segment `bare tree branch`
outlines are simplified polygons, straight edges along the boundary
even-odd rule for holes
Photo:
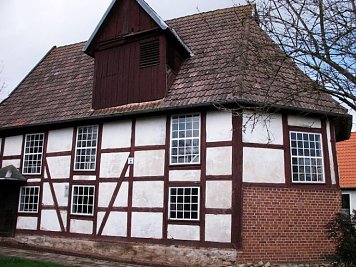
[[[356,110],[356,6],[354,0],[262,0],[257,1],[260,18],[261,27],[273,40],[303,71],[307,75],[319,85],[319,90],[327,93],[335,97],[353,110]]]

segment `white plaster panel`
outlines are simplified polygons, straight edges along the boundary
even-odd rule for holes
[[[55,183],[53,184],[57,200],[59,206],[62,207],[68,206],[68,191],[66,193],[66,188],[68,189],[69,187],[69,183]]]
[[[249,143],[272,144],[276,144],[283,145],[283,133],[282,114],[263,114],[259,113],[255,114],[251,112],[244,112],[243,117],[243,142]]]
[[[249,148],[245,147],[243,150],[243,182],[256,183],[285,183],[284,155],[284,151],[277,149],[253,148]]]
[[[128,182],[123,182],[120,188],[116,199],[114,203],[114,207],[127,207],[128,205]]]
[[[67,211],[63,210],[62,211],[61,209],[60,214],[62,218],[63,223],[65,230],[67,227]]]
[[[356,190],[342,190],[342,194],[349,194],[350,196],[350,212],[353,212],[351,211],[356,210]]]
[[[129,154],[128,152],[124,152],[120,153],[103,153],[101,156],[100,178],[116,178],[120,177],[126,162],[128,158]]]
[[[68,196],[66,196],[66,185],[68,189],[69,184],[67,183],[55,183],[53,184],[58,204],[60,207],[64,207],[68,206]],[[43,205],[54,205],[54,201],[51,190],[50,189],[49,183],[43,183],[43,194],[42,201]]]
[[[192,240],[196,241],[200,240],[200,226],[194,225],[168,225],[167,234],[168,239],[183,240]]]
[[[61,230],[59,222],[56,211],[54,210],[42,210],[41,220],[41,224],[40,229],[46,231],[54,231],[58,232],[61,231]]]
[[[73,178],[73,180],[77,180],[90,181],[96,180],[96,176],[94,175],[74,175]]]
[[[212,111],[207,113],[206,120],[206,141],[208,142],[227,141],[231,141],[232,139],[232,112]]]
[[[116,183],[100,183],[99,185],[99,189],[98,206],[101,207],[108,207],[109,204],[116,186]]]
[[[135,146],[158,145],[164,145],[166,136],[166,117],[160,116],[162,117],[157,117],[145,118],[137,119],[136,123]]]
[[[222,242],[227,243],[231,242],[231,215],[215,215],[207,214],[205,218],[205,239],[206,241],[217,242]]]
[[[6,156],[10,156],[21,155],[22,146],[23,136],[21,135],[16,136],[6,137],[4,141],[5,142],[4,147],[4,151],[3,155]]]
[[[105,225],[103,230],[102,235],[107,236],[115,236],[126,237],[127,235],[127,213],[125,212],[111,212]]]
[[[232,182],[230,181],[207,181],[206,184],[206,207],[209,208],[216,208],[227,209],[231,208],[232,190]]]
[[[98,206],[101,207],[108,207],[115,189],[116,187],[116,183],[100,183],[99,187],[99,191]],[[114,203],[114,207],[127,207],[128,197],[128,182],[123,182],[120,187],[119,191]]]
[[[102,149],[119,148],[123,148],[130,147],[131,145],[131,134],[132,124],[131,120],[129,121],[120,121],[105,123],[103,125],[102,142],[102,146],[101,144]]]
[[[164,174],[165,156],[165,150],[154,150],[150,151],[139,151],[135,152],[134,175],[135,177],[150,176],[163,176]]]
[[[98,212],[97,215],[96,219],[97,223],[97,226],[96,233],[98,233],[100,228],[103,221],[104,215],[105,217],[106,212]]]
[[[169,171],[169,180],[172,181],[186,181],[184,182],[193,181],[200,181],[201,174],[201,170],[173,170]]]
[[[164,182],[162,181],[141,181],[139,182],[134,182],[133,185],[133,197],[132,199],[133,207],[147,207],[152,208],[159,207],[163,207],[164,186]]]
[[[50,175],[52,179],[62,179],[69,178],[70,174],[71,158],[71,156],[62,156],[58,157],[47,157],[47,161]]]
[[[15,168],[20,169],[21,160],[19,159],[13,159],[11,160],[3,160],[2,162],[2,166],[5,167],[11,165],[13,165]]]
[[[330,122],[328,121],[326,125],[327,140],[328,148],[329,157],[330,165],[330,174],[331,182],[332,184],[336,184],[336,176],[334,164],[334,159],[332,147],[331,136],[331,131]]]
[[[0,138],[0,154],[2,151],[1,152],[2,143],[2,138]]]
[[[132,215],[132,220],[131,235],[132,237],[143,238],[150,238],[161,239],[162,237],[163,214],[162,213],[138,212],[133,212]]]
[[[49,183],[43,183],[42,196],[42,204],[45,205],[50,205],[48,206],[54,205],[54,203],[52,195],[50,188]]]
[[[21,215],[19,215],[17,219],[17,229],[28,230],[36,230],[37,228],[37,224],[38,218],[36,217],[21,217]]]
[[[312,128],[321,128],[321,120],[319,119],[314,118],[297,116],[293,115],[288,115],[288,125],[292,126],[296,126]]]
[[[40,183],[41,182],[41,178],[27,178],[27,183]]]
[[[72,149],[73,132],[73,128],[64,128],[66,129],[61,129],[50,131],[49,131],[48,135],[47,152],[50,153],[60,152],[67,151],[71,151]]]
[[[219,147],[207,148],[206,161],[206,174],[209,175],[231,175],[232,173],[232,147],[230,146],[228,147]]]
[[[69,222],[71,222],[70,227],[70,232],[73,233],[88,234],[92,234],[93,228],[93,222],[91,221],[83,220],[79,220],[73,219]]]

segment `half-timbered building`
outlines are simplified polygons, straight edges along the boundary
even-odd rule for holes
[[[38,247],[148,263],[178,265],[221,265],[226,263],[259,261],[284,262],[316,261],[333,251],[333,246],[324,235],[324,225],[341,207],[341,194],[339,189],[335,142],[349,138],[351,121],[346,111],[329,96],[313,91],[314,86],[259,28],[253,6],[235,7],[164,21],[142,0],[114,0],[87,42],[52,48],[0,106],[0,233],[4,241]],[[254,64],[264,55],[270,60],[268,64]],[[279,70],[273,76],[269,70],[277,65]],[[251,40],[259,44],[245,49]]]

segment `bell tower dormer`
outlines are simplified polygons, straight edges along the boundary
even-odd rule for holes
[[[170,85],[174,82],[175,76],[184,60],[191,56],[190,50],[173,30],[142,0],[114,0],[83,49],[85,53],[93,57],[95,63],[93,95],[93,109],[99,109],[113,107],[133,103],[147,102],[164,98]]]

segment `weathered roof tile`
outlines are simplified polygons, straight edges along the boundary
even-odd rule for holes
[[[179,107],[230,101],[238,101],[275,104],[281,106],[306,109],[310,111],[327,112],[338,114],[343,114],[347,112],[329,96],[322,94],[316,94],[312,83],[296,68],[292,62],[283,55],[260,29],[251,15],[252,11],[250,6],[242,6],[194,15],[167,21],[168,25],[174,29],[194,53],[182,66],[173,84],[164,99],[145,103],[137,103],[100,110],[92,110],[92,97],[94,66],[94,60],[82,52],[85,42],[52,49],[49,53],[0,106],[0,128],[11,128],[20,125],[33,125],[60,122],[70,120],[78,120],[128,112],[144,112],[151,110]],[[279,69],[278,75],[273,75],[274,69]],[[261,59],[267,61],[264,65],[260,65]],[[260,53],[254,54],[256,47]],[[245,50],[244,45],[250,49]]]

